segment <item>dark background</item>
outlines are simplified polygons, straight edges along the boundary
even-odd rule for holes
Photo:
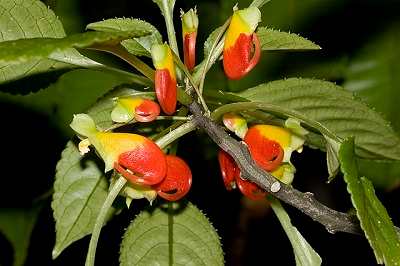
[[[388,30],[398,33],[400,1],[380,0],[357,1],[353,0],[274,0],[264,6],[262,24],[273,28],[297,33],[319,44],[324,50],[312,53],[264,53],[261,63],[250,76],[239,82],[229,82],[223,77],[219,64],[213,68],[206,84],[206,89],[224,89],[233,91],[250,87],[261,82],[295,76],[319,77],[345,84],[348,77],[340,67],[345,68],[366,46]],[[178,153],[191,165],[193,175],[193,187],[187,198],[205,212],[221,237],[227,265],[294,265],[294,259],[290,243],[273,214],[265,204],[253,203],[243,199],[237,191],[229,193],[223,187],[216,158],[216,146],[199,133],[192,133],[181,140]],[[0,187],[0,208],[31,208],[33,200],[52,188],[55,166],[71,132],[59,125],[58,112],[63,108],[55,104],[50,112],[43,113],[26,102],[21,103],[9,97],[0,96],[0,112],[2,116],[2,181]],[[68,33],[81,32],[86,24],[106,18],[125,17],[141,18],[153,24],[163,33],[164,29],[163,19],[153,1],[131,1],[127,0],[99,1],[90,0],[80,1],[46,1],[60,17]],[[364,237],[340,233],[333,235],[299,211],[286,206],[293,223],[323,259],[323,265],[375,265],[374,254]],[[337,210],[348,211],[351,205],[344,183],[339,175],[330,185],[325,183],[327,176],[324,153],[306,148],[301,155],[294,154],[293,162],[298,171],[293,185],[301,191],[312,191],[320,201]],[[47,198],[32,233],[26,265],[83,265],[89,241],[86,237],[67,248],[54,262],[51,258],[51,251],[55,241],[54,224],[50,205],[51,199]],[[212,29],[221,24],[230,12],[235,1],[178,1],[176,5],[176,19],[180,8],[187,9],[197,4],[200,21],[198,44],[198,59],[202,59],[202,44]],[[97,253],[98,265],[117,265],[119,246],[124,229],[141,208],[136,207],[117,216],[103,229]],[[400,225],[400,215],[398,210],[399,190],[392,186],[390,190],[382,186],[377,192],[395,223]],[[4,236],[0,235],[0,265],[11,265],[13,258],[12,247]],[[82,105],[75,108],[70,101],[72,113],[82,112]],[[105,59],[126,67],[121,62],[105,57]],[[394,127],[399,131],[398,122],[392,120]],[[246,7],[246,2],[238,1],[240,7]],[[141,201],[137,205],[143,207],[148,203]],[[397,48],[387,53],[398,54]],[[391,113],[386,116],[392,118],[398,116]],[[365,101],[375,102],[366,96]]]

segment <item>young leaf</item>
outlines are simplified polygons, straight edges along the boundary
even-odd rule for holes
[[[50,58],[56,60],[66,62],[70,60],[64,53],[70,51],[71,48],[84,48],[101,44],[116,44],[125,39],[132,37],[139,37],[147,34],[147,31],[140,30],[134,33],[122,33],[90,32],[76,34],[63,38],[46,38],[24,39],[2,42],[0,44],[0,64],[15,64]]]
[[[170,203],[169,208],[158,208],[147,211],[142,211],[135,219],[127,229],[124,235],[120,251],[120,265],[124,266],[129,265],[224,265],[223,253],[217,233],[206,217],[195,206],[190,203],[185,204],[181,203]]]
[[[325,135],[326,145],[326,155],[327,165],[329,176],[328,181],[329,181],[333,180],[339,171],[340,169],[340,164],[338,156],[339,149],[340,147],[340,143],[326,136]]]
[[[292,245],[295,257],[296,265],[299,266],[318,266],[322,264],[322,260],[318,254],[310,245],[304,238],[297,229],[292,224],[289,216],[279,201],[275,198],[269,197],[270,203],[271,201],[271,206],[275,214],[278,218],[280,222]]]
[[[137,19],[125,18],[116,18],[97,22],[87,25],[87,29],[106,32],[127,32],[138,29],[142,29],[150,33],[150,34],[146,36],[129,39],[122,41],[121,44],[131,53],[138,56],[146,56],[151,58],[151,48],[153,44],[162,44],[162,36],[154,26],[147,22],[142,20]]]
[[[310,41],[296,34],[292,33],[282,32],[277,30],[269,29],[265,27],[258,27],[257,34],[259,38],[262,50],[318,50],[322,48],[311,41]]]
[[[0,10],[2,10],[0,18],[0,42],[9,41],[20,39],[43,38],[61,38],[65,37],[65,33],[61,23],[52,11],[44,4],[38,0],[0,0]],[[22,63],[16,64],[0,63],[0,83],[19,79],[19,78],[59,69],[69,69],[75,66],[99,66],[99,64],[81,55],[74,49],[70,49],[63,54],[68,61],[67,64],[45,58],[32,60]],[[3,53],[8,51],[10,47],[2,48]]]
[[[400,139],[387,122],[376,112],[361,102],[355,99],[351,93],[332,83],[319,80],[291,78],[289,79],[275,81],[257,86],[246,90],[238,94],[240,96],[250,101],[269,103],[289,109],[294,110],[311,119],[317,121],[339,137],[343,139],[350,136],[356,136],[356,152],[358,156],[370,159],[389,159],[400,160]]]
[[[341,163],[341,169],[344,175],[344,179],[347,184],[347,189],[351,196],[352,203],[356,210],[358,219],[360,220],[360,224],[370,244],[373,249],[378,263],[388,265],[398,265],[400,258],[400,241],[393,224],[385,208],[376,196],[372,183],[366,177],[359,177],[357,165],[354,152],[354,139],[350,138],[343,142],[339,151],[339,159]]]
[[[16,209],[4,208],[0,209],[0,231],[11,243],[13,247],[14,251],[14,266],[23,266],[27,255],[30,241],[31,234],[35,224],[38,216],[42,206],[37,205],[29,209]]]
[[[204,58],[206,59],[209,55],[211,51],[212,46],[216,39],[222,28],[222,26],[221,26],[219,27],[218,27],[213,31],[211,33],[207,38],[205,42],[204,43]]]

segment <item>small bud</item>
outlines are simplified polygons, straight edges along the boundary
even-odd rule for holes
[[[158,104],[148,99],[141,98],[137,97],[129,98],[118,98],[116,104],[116,105],[111,113],[111,117],[114,122],[121,123],[126,123],[132,120],[135,120],[139,122],[150,122],[156,119],[160,112],[160,108]]]
[[[239,137],[243,139],[248,129],[247,126],[247,121],[241,116],[234,113],[225,113],[223,116],[223,122],[226,127],[231,131],[233,132]]]
[[[184,54],[184,63],[189,70],[192,71],[195,65],[196,46],[196,42],[198,26],[199,22],[198,17],[196,13],[196,9],[190,9],[189,11],[181,15],[182,25],[183,46]]]

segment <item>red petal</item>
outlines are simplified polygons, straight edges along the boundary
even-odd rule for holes
[[[265,199],[265,197],[269,194],[259,187],[259,186],[252,182],[244,180],[239,176],[237,176],[236,179],[236,183],[240,191],[247,197],[252,200],[260,200]]]
[[[229,154],[222,150],[220,150],[218,154],[218,158],[221,172],[224,183],[225,186],[228,191],[232,190],[235,186],[235,177],[240,175],[240,171],[238,167],[233,159]]]
[[[120,154],[118,162],[115,163],[114,168],[126,178],[131,182],[136,184],[151,185],[159,183],[165,178],[167,170],[167,165],[165,156],[161,149],[154,143],[149,140],[146,142],[137,149]],[[125,169],[129,169],[132,173],[129,172]]]
[[[147,99],[143,99],[142,103],[138,106],[135,109],[135,120],[141,122],[149,122],[155,120],[160,113],[160,108],[158,104],[152,101]]]
[[[245,143],[247,144],[252,157],[258,165],[262,168],[267,171],[272,171],[276,169],[281,163],[283,159],[284,153],[283,149],[278,143],[267,138],[262,135],[257,128],[251,127],[247,132],[244,138]]]
[[[177,84],[175,78],[172,78],[168,69],[162,69],[160,70],[156,70],[155,75],[155,88],[158,101],[160,104],[162,109],[166,114],[171,115],[175,112],[176,108],[177,96]]]
[[[190,71],[193,70],[193,69],[195,65],[195,56],[196,42],[197,32],[193,32],[189,34],[186,34],[184,37],[183,43],[184,42],[183,48],[184,52],[184,63],[186,66]]]
[[[180,199],[186,195],[189,191],[192,183],[192,176],[191,171],[188,165],[180,158],[176,156],[168,155],[166,157],[167,167],[167,171],[166,178],[159,184],[153,186],[159,196],[169,201],[176,201]]]
[[[223,64],[225,73],[228,78],[235,80],[240,79],[253,69],[258,62],[260,58],[261,50],[259,40],[255,32],[251,35],[246,35],[245,33],[241,33],[233,46],[228,48],[224,49],[223,58]],[[253,45],[254,43],[254,53],[252,58],[250,58]]]

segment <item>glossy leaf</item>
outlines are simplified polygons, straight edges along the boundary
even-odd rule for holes
[[[363,158],[376,159],[389,159],[400,160],[400,139],[387,122],[376,112],[355,98],[351,93],[332,83],[319,80],[290,78],[292,79],[281,80],[275,81],[257,86],[246,90],[237,95],[251,101],[263,102],[272,104],[296,111],[307,117],[320,123],[341,138],[345,138],[351,136],[356,136],[356,151],[357,155]],[[317,146],[318,143],[311,143]]]
[[[292,224],[289,216],[283,207],[277,199],[271,197],[267,198],[270,200],[272,209],[279,220],[292,245],[294,254],[295,256],[296,266],[318,266],[322,264],[322,260],[318,254],[304,238],[298,230]]]
[[[271,29],[264,27],[258,27],[257,34],[259,38],[262,50],[318,50],[322,48],[311,41],[310,41],[305,38],[293,33],[283,32],[277,30]]]
[[[114,19],[109,19],[102,21],[91,23],[87,25],[87,29],[106,32],[115,32],[113,33],[135,31],[139,29],[150,33],[150,34],[146,36],[129,39],[122,41],[121,44],[131,53],[138,56],[144,56],[151,57],[151,48],[153,44],[162,44],[162,36],[154,26],[147,22],[139,19],[125,18],[116,18]]]
[[[2,42],[20,39],[41,38],[61,38],[65,37],[65,33],[61,23],[53,12],[44,4],[40,1],[36,0],[0,0],[0,8],[1,12],[0,21],[0,43],[4,46]],[[99,66],[99,64],[81,55],[74,49],[69,49],[62,54],[69,62],[63,63],[45,58],[29,60],[23,63],[13,64],[0,62],[0,83],[16,80],[26,76],[38,75],[47,71],[53,71],[63,69],[69,69],[75,66]],[[3,60],[3,55],[13,56],[9,50],[11,47],[1,49]],[[14,91],[19,88],[13,88]]]
[[[347,189],[351,196],[352,203],[356,210],[358,219],[360,220],[360,224],[370,244],[373,249],[378,263],[388,265],[398,265],[400,258],[400,241],[399,236],[396,232],[394,225],[385,208],[376,196],[373,185],[367,178],[359,176],[357,165],[354,152],[354,139],[347,139],[341,146],[339,152],[339,159],[341,163],[341,169],[344,175],[344,179],[347,184]]]
[[[190,203],[179,202],[181,203],[171,203],[170,208],[159,208],[143,211],[139,214],[127,229],[124,235],[120,251],[120,266],[133,265],[159,265],[163,266],[172,265],[224,265],[223,252],[220,246],[219,238],[215,230],[203,213]]]
[[[119,34],[102,32],[89,32],[71,35],[63,38],[47,38],[25,39],[14,40],[12,41],[0,42],[0,64],[16,64],[28,62],[35,60],[40,60],[48,58],[64,62],[70,61],[67,55],[63,54],[73,48],[84,48],[96,45],[102,45],[106,44],[111,45],[116,44],[125,39],[132,37],[139,37],[147,34],[147,31],[140,30],[134,33],[123,33]]]
[[[22,209],[0,208],[0,231],[7,239],[12,244],[14,251],[14,259],[13,266],[20,266],[24,265],[25,260],[28,253],[28,249],[30,242],[30,237],[38,216],[42,206],[35,206],[28,209]]]
[[[53,215],[56,222],[56,242],[52,252],[53,259],[57,258],[63,250],[75,241],[78,240],[92,232],[96,218],[103,203],[107,196],[108,188],[108,183],[105,177],[102,169],[103,167],[98,165],[98,161],[87,156],[81,156],[75,144],[69,141],[67,146],[62,153],[61,160],[57,163],[53,199],[52,203]],[[109,211],[111,216],[112,210]]]

